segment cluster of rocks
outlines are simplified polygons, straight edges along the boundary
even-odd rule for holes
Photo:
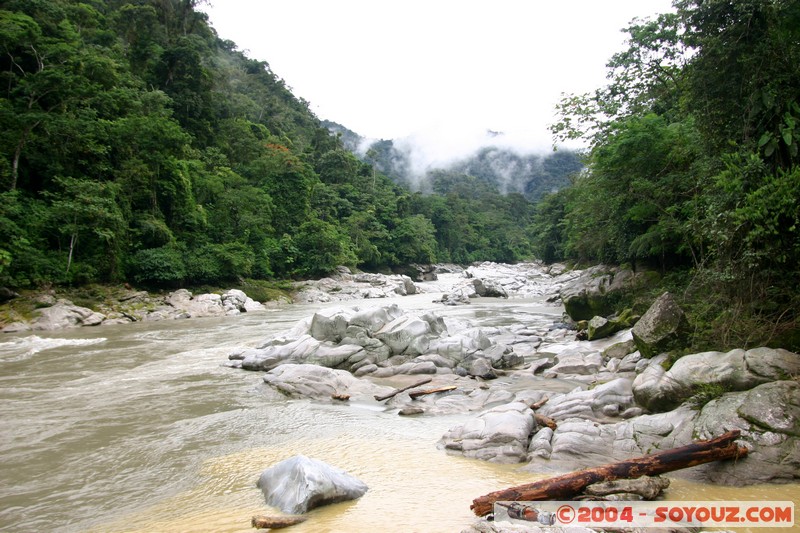
[[[407,415],[467,414],[469,418],[446,431],[437,445],[448,452],[491,462],[518,463],[531,472],[561,472],[631,458],[709,438],[736,429],[741,431],[740,444],[750,449],[746,460],[709,464],[673,473],[701,481],[735,484],[794,481],[800,478],[800,382],[800,356],[781,349],[764,348],[674,356],[686,332],[686,318],[673,298],[666,292],[631,326],[583,340],[566,324],[478,327],[434,314],[409,314],[396,305],[363,309],[357,307],[322,310],[255,348],[240,350],[230,356],[230,365],[265,372],[264,383],[283,394],[326,401],[378,402],[390,396],[384,409]],[[625,284],[639,283],[640,274],[546,273],[537,265],[525,279],[542,279],[541,296],[558,290],[563,299],[579,298],[578,317],[590,321],[609,310],[598,295],[575,288],[581,278],[607,296]],[[421,377],[430,377],[426,389],[403,390]],[[460,283],[475,285],[473,277],[458,273]],[[484,273],[478,279],[507,287]],[[546,288],[546,279],[561,285]]]
[[[295,293],[292,300],[297,303],[322,303],[412,295],[417,293],[417,287],[408,275],[389,275],[374,273],[352,273],[348,267],[340,266],[335,275],[317,280],[311,280],[301,281],[294,284]]]
[[[461,305],[470,303],[471,299],[482,297],[507,298],[549,298],[552,302],[559,298],[558,293],[562,287],[576,278],[579,274],[575,271],[568,270],[564,265],[558,264],[548,266],[538,262],[509,265],[490,262],[484,262],[459,270],[446,266],[444,274],[453,274],[457,278],[449,277],[450,285],[438,301],[446,305]],[[445,277],[440,275],[438,279]]]
[[[118,324],[140,321],[156,321],[161,320],[235,315],[245,312],[253,312],[263,310],[264,306],[250,298],[241,290],[232,289],[220,294],[202,294],[194,296],[187,289],[180,289],[160,298],[145,291],[131,291],[113,304],[104,303],[99,305],[99,311],[76,305],[71,301],[46,293],[38,296],[35,303],[38,308],[34,318],[29,321],[17,321],[3,327],[1,332],[45,331],[76,327]]]
[[[443,318],[431,313],[417,314],[404,312],[397,304],[384,307],[344,307],[321,310],[299,323],[288,332],[271,338],[255,348],[238,350],[230,355],[231,365],[248,370],[272,371],[285,364],[312,364],[333,369],[345,370],[357,377],[368,376],[382,378],[398,375],[441,374],[479,377],[485,379],[496,377],[496,370],[517,366],[523,363],[523,358],[510,346],[493,342],[480,328],[457,328],[459,332],[451,333]],[[524,341],[536,342],[533,335],[521,335]]]

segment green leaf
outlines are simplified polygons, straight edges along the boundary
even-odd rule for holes
[[[760,148],[767,144],[772,138],[773,137],[771,133],[769,132],[765,132],[760,138],[758,143],[758,147]]]
[[[789,146],[792,144],[792,130],[788,128],[784,128],[782,131],[782,137],[786,145]]]

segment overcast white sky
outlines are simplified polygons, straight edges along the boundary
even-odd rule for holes
[[[221,38],[234,41],[249,57],[267,61],[275,74],[284,79],[296,96],[306,99],[317,117],[335,121],[368,138],[395,139],[421,132],[430,137],[456,139],[489,129],[500,131],[535,148],[550,146],[551,139],[546,126],[554,120],[554,107],[563,92],[582,93],[605,84],[605,64],[612,54],[623,49],[625,35],[620,31],[635,17],[645,17],[671,10],[671,0],[210,0],[210,5],[203,7]]]

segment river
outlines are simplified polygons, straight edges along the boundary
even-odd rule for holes
[[[471,416],[401,417],[377,403],[322,404],[276,396],[262,383],[260,374],[228,368],[223,364],[232,348],[253,345],[321,308],[322,304],[286,306],[268,311],[223,318],[151,322],[0,337],[0,531],[119,532],[251,531],[250,516],[269,512],[255,483],[262,470],[293,455],[302,454],[328,462],[362,479],[371,489],[361,499],[313,510],[308,521],[291,529],[296,532],[336,532],[385,531],[458,532],[474,519],[468,507],[472,499],[487,492],[534,479],[514,466],[496,465],[449,455],[435,447],[444,431]],[[562,309],[533,301],[481,299],[469,306],[447,307],[431,303],[435,295],[424,294],[388,300],[369,300],[335,305],[383,305],[394,302],[409,310],[430,310],[483,325],[500,325],[510,321],[538,323],[557,320]],[[669,499],[800,500],[800,489],[795,485],[740,488],[706,487],[676,480],[669,492]]]

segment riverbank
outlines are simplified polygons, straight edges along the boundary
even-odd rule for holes
[[[540,479],[550,473],[603,463],[628,453],[633,455],[746,423],[743,441],[752,452],[734,468],[700,470],[700,482],[673,476],[664,497],[670,500],[800,500],[790,436],[794,417],[792,395],[776,396],[786,379],[739,391],[707,390],[706,406],[691,403],[665,384],[690,383],[678,363],[659,379],[652,372],[665,362],[637,356],[630,327],[598,340],[578,340],[575,327],[564,322],[562,296],[581,295],[577,272],[560,272],[535,264],[509,266],[483,263],[463,272],[441,273],[438,280],[416,283],[416,295],[284,305],[257,313],[11,334],[0,339],[3,401],[0,410],[6,429],[0,438],[0,473],[7,482],[0,492],[0,529],[23,532],[59,524],[59,530],[107,532],[212,530],[229,533],[249,532],[251,515],[271,513],[255,483],[263,470],[298,453],[321,460],[361,478],[370,488],[361,499],[314,509],[293,531],[372,531],[378,529],[437,532],[491,530],[492,523],[476,520],[469,508],[472,499],[489,492]],[[722,377],[746,375],[734,366],[741,361],[761,374],[766,368],[752,366],[753,357],[766,362],[762,353],[723,352],[688,367],[707,368]],[[408,340],[425,355],[395,354],[369,368],[353,346],[361,341],[376,358],[383,350],[374,341],[397,348],[403,334],[425,323],[432,329]],[[251,372],[230,368],[245,360],[227,357],[248,352],[264,364],[281,346],[300,363]],[[411,398],[413,389],[379,402],[373,395],[431,378],[421,389],[456,386],[449,390]],[[288,348],[303,332],[317,334],[291,345],[307,348],[309,354],[348,369],[306,364]],[[768,430],[758,425],[748,406],[774,404]],[[359,335],[358,327],[378,327],[370,317],[408,326],[378,329],[371,337]],[[529,423],[529,415],[546,414],[556,422],[556,430]],[[762,471],[790,477],[749,486]],[[507,296],[478,296],[478,287],[503,289]],[[545,396],[549,402],[534,412],[524,403]],[[587,275],[600,287],[614,284],[610,277]],[[708,471],[731,475],[727,481],[710,482]],[[347,401],[332,399],[330,386],[350,397]],[[349,331],[349,341],[334,340],[338,331]],[[343,298],[344,286],[331,297]]]
[[[703,483],[729,485],[795,482],[800,476],[800,442],[795,428],[800,427],[800,382],[800,356],[785,350],[766,348],[685,354],[686,316],[666,292],[641,317],[610,311],[615,292],[640,284],[644,276],[618,269],[577,272],[551,272],[533,265],[475,267],[447,281],[451,283],[439,303],[469,305],[471,289],[493,287],[492,297],[531,298],[530,307],[565,304],[577,324],[562,320],[560,313],[540,313],[538,320],[519,320],[500,325],[405,311],[401,305],[327,308],[305,318],[286,331],[230,355],[231,367],[263,372],[266,387],[289,397],[327,403],[345,400],[374,404],[383,412],[426,419],[465,413],[471,418],[446,430],[437,446],[448,453],[485,461],[516,465],[533,474],[562,472],[635,457],[688,444],[694,440],[713,438],[733,429],[742,432],[738,443],[750,451],[746,459],[704,465],[670,474]],[[396,394],[386,402],[372,400],[428,377],[425,387]],[[472,531],[495,531],[493,524],[481,520]]]
[[[5,288],[0,306],[0,332],[50,331],[65,328],[122,324],[126,323],[236,315],[245,312],[256,312],[291,303],[316,303],[402,296],[416,293],[417,289],[409,276],[353,272],[341,266],[333,276],[317,280],[272,282],[253,280],[243,282],[232,288],[197,287],[166,291],[149,291],[125,285],[91,285],[75,288],[61,287],[16,293]]]

